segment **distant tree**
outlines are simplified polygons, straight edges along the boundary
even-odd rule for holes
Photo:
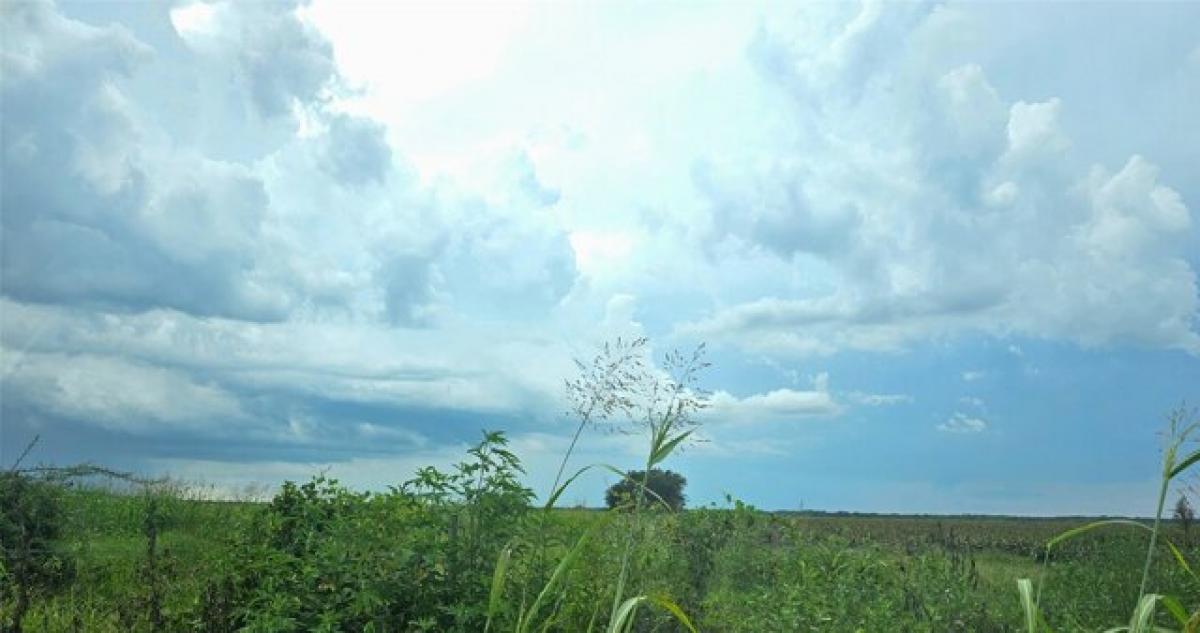
[[[677,510],[682,508],[687,500],[683,492],[687,480],[681,475],[671,470],[650,469],[645,486],[673,509]],[[637,491],[645,475],[645,471],[629,471],[626,478],[611,486],[606,493],[606,504],[610,508],[631,504],[636,497]],[[651,495],[647,495],[647,502],[650,507],[660,504]]]
[[[1190,543],[1190,529],[1192,524],[1195,520],[1195,512],[1188,501],[1186,496],[1180,495],[1174,509],[1174,518],[1179,521],[1183,530],[1185,540]]]

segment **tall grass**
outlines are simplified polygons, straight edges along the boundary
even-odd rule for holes
[[[1176,544],[1162,536],[1162,516],[1168,491],[1171,484],[1200,462],[1200,449],[1186,450],[1200,432],[1200,422],[1195,411],[1181,406],[1168,415],[1155,516],[1150,526],[1136,520],[1112,519],[1093,522],[1063,532],[1046,542],[1044,564],[1036,596],[1031,595],[1031,581],[1025,577],[1017,580],[1027,633],[1037,633],[1051,630],[1042,615],[1041,594],[1052,552],[1056,546],[1096,529],[1110,527],[1123,527],[1150,532],[1137,597],[1128,624],[1108,630],[1135,633],[1171,630],[1154,625],[1154,616],[1159,603],[1166,605],[1169,613],[1184,633],[1196,633],[1200,628],[1200,606],[1189,615],[1178,597],[1147,592],[1151,569],[1158,547],[1158,541],[1162,538],[1178,564],[1199,585],[1200,579]]]
[[[707,406],[707,394],[695,387],[699,372],[710,365],[704,361],[704,345],[698,346],[689,356],[674,350],[665,356],[660,369],[645,361],[647,339],[641,338],[606,345],[590,363],[575,361],[581,375],[565,384],[579,423],[560,464],[537,531],[539,542],[534,545],[538,561],[545,553],[544,518],[564,492],[581,475],[594,468],[604,469],[628,479],[624,471],[610,464],[590,464],[563,480],[563,473],[582,432],[587,426],[614,419],[636,431],[644,432],[648,442],[643,474],[636,487],[617,574],[614,581],[607,631],[617,633],[631,630],[640,606],[646,604],[662,608],[690,630],[696,630],[682,609],[669,598],[659,595],[626,596],[631,574],[631,560],[641,528],[648,495],[670,510],[670,506],[648,487],[648,478],[652,468],[663,462],[691,436],[696,426],[694,414]],[[584,545],[617,514],[617,508],[606,521],[599,521],[583,534],[561,559],[530,605],[514,605],[518,613],[515,631],[524,633],[536,626],[543,605],[560,587],[564,575],[576,561]],[[500,609],[506,574],[513,550],[506,547],[500,554],[491,586],[485,630],[490,630],[496,613]],[[552,618],[541,622],[543,629],[551,626]]]

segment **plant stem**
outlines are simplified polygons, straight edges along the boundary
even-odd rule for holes
[[[547,497],[553,496],[561,481],[565,469],[582,432],[590,420],[595,404],[594,400],[583,413],[568,448],[561,461],[555,478]],[[537,575],[538,584],[544,584],[543,564],[545,556],[546,530],[547,517],[545,511],[538,516],[537,533],[538,546],[535,552],[534,565]]]
[[[1170,481],[1169,474],[1174,462],[1174,447],[1170,447],[1164,460],[1164,471],[1160,489],[1154,522],[1141,580],[1138,599],[1139,605],[1145,593],[1148,581],[1149,573],[1155,550],[1157,538],[1159,532],[1162,513]]]
[[[678,394],[672,394],[660,421],[656,424],[654,420],[655,416],[652,410],[648,412],[647,418],[650,431],[650,446],[642,476],[642,481],[638,489],[635,499],[633,523],[627,537],[610,617],[610,623],[615,621],[622,600],[635,538],[641,526],[641,513],[650,472],[654,464],[655,453],[669,435],[673,420],[672,415]]]
[[[620,607],[628,574],[628,570],[636,533],[640,528],[640,517],[652,461],[653,445],[642,476],[642,481],[635,498],[633,524],[628,532],[617,583],[615,590],[613,603],[609,621],[614,622]]]
[[[550,493],[552,495],[558,487],[566,466],[571,455],[583,430],[590,419],[591,414],[594,404],[591,404],[581,417],[581,420],[574,434],[567,450],[562,459],[552,486]]]

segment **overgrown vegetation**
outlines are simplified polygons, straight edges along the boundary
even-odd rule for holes
[[[609,345],[567,385],[579,423],[553,486],[535,506],[535,493],[520,482],[524,467],[501,432],[486,432],[451,469],[427,468],[383,492],[356,492],[321,474],[305,483],[286,482],[268,503],[204,500],[185,487],[94,469],[16,469],[0,475],[0,626],[13,631],[876,631],[1099,631],[1135,616],[1128,629],[1153,625],[1194,632],[1200,617],[1200,551],[1186,539],[1185,522],[1160,520],[1127,533],[1059,520],[842,516],[762,512],[730,497],[726,503],[682,511],[682,476],[674,496],[653,482],[673,453],[689,441],[707,397],[694,384],[704,365],[703,352],[670,355],[660,367],[646,363],[643,339]],[[645,437],[646,455],[639,470],[596,464],[567,469],[584,430],[600,426]],[[621,476],[611,511],[557,509],[557,502],[581,474],[594,469]],[[1170,485],[1200,459],[1186,447],[1196,423],[1176,414],[1165,456],[1159,517]],[[116,484],[96,485],[97,473]]]

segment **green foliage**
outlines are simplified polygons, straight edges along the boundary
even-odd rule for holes
[[[489,432],[451,469],[423,468],[408,480],[381,493],[356,492],[321,474],[302,484],[286,482],[268,503],[211,502],[171,482],[141,480],[90,466],[0,475],[0,543],[3,547],[0,621],[6,629],[114,631],[513,631],[730,631],[1089,631],[1124,621],[1127,630],[1200,629],[1200,552],[1185,539],[1182,523],[1111,520],[1082,525],[1070,520],[896,517],[763,512],[727,496],[725,505],[682,511],[684,478],[660,466],[691,439],[706,396],[694,384],[703,353],[667,355],[664,373],[647,367],[644,338],[608,347],[568,385],[580,422],[554,483],[540,507],[532,509],[533,493],[521,483],[522,465],[502,433]],[[641,471],[594,463],[562,477],[581,430],[602,421],[645,436],[645,459]],[[629,512],[556,509],[556,502],[580,475],[597,467],[622,476],[609,501]],[[1196,426],[1176,423],[1164,455],[1164,487],[1198,461],[1183,443]],[[117,476],[117,488],[68,485],[91,475]],[[649,511],[664,504],[675,511]]]
[[[62,511],[59,488],[51,483],[17,471],[0,472],[0,581],[0,624],[6,630],[21,631],[25,616],[33,599],[54,592],[70,580],[72,569],[69,560],[57,551],[56,544],[62,530]]]
[[[446,473],[430,466],[419,471],[414,478],[384,494],[356,493],[321,475],[304,484],[286,483],[244,534],[236,535],[231,543],[237,562],[205,590],[200,611],[206,630],[297,631],[320,630],[411,630],[472,631],[483,629],[487,609],[486,594],[493,580],[492,565],[501,549],[518,531],[533,495],[516,477],[522,472],[519,459],[507,449],[503,433],[485,433],[481,442],[468,451],[468,458]]]
[[[297,483],[292,504],[218,503],[164,496],[158,541],[164,629],[201,631],[272,630],[480,631],[487,626],[487,607],[495,601],[489,633],[518,631],[518,615],[532,605],[561,564],[562,568],[525,631],[603,631],[608,627],[611,599],[629,529],[636,525],[632,514],[581,510],[528,510],[497,517],[495,528],[507,536],[473,575],[452,582],[451,571],[462,543],[466,509],[449,498],[440,503],[398,492],[364,496],[320,477],[307,496]],[[1068,520],[787,515],[763,512],[732,500],[725,506],[644,515],[635,534],[626,599],[647,596],[634,614],[634,630],[686,631],[669,611],[651,606],[650,597],[670,599],[700,631],[1014,631],[1024,620],[1013,588],[1016,578],[1035,575],[1043,563],[1030,553],[1075,523]],[[68,630],[105,631],[149,631],[144,495],[60,488],[62,529],[52,545],[77,570],[74,583],[34,595],[26,630]],[[1113,529],[1087,532],[1055,546],[1041,599],[1045,620],[1055,631],[1095,631],[1129,620],[1146,542],[1143,533]],[[1175,596],[1186,614],[1200,608],[1200,588],[1164,546],[1149,580],[1156,593]],[[546,568],[534,566],[530,517],[545,516]],[[279,538],[286,517],[312,517],[292,524],[293,539]],[[508,549],[507,564],[495,595],[496,563]],[[1180,550],[1194,570],[1200,567],[1200,550]],[[1164,527],[1164,538],[1177,542],[1181,528]],[[1169,617],[1160,601],[1160,625]]]
[[[649,472],[636,470],[627,472],[622,480],[608,488],[605,495],[606,505],[611,509],[632,506],[637,493],[641,486],[640,482],[645,482],[645,487],[672,510],[681,510],[687,500],[683,492],[686,485],[686,478],[672,471],[653,468]]]

